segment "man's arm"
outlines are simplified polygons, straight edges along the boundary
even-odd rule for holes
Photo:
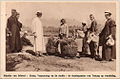
[[[10,30],[10,27],[11,23],[10,25],[10,21],[11,20],[7,19],[7,29]]]
[[[116,24],[114,20],[113,19],[110,23],[110,35],[112,35],[113,39],[115,39],[116,31]]]

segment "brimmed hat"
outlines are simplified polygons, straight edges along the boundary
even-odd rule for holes
[[[106,14],[104,15],[110,15],[108,16],[112,15],[112,13],[108,11],[103,12]]]

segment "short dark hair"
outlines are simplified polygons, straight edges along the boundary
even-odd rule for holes
[[[66,23],[66,20],[65,19],[61,19],[61,22],[65,21]]]
[[[38,11],[36,15],[39,16],[43,14],[39,12]]]
[[[91,16],[93,16],[93,14],[88,15]]]
[[[82,25],[85,26],[86,24],[87,23],[83,23],[82,21]]]

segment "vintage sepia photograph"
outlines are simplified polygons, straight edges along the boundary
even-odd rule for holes
[[[65,72],[72,71],[70,72],[93,71],[91,72],[98,71],[102,72],[105,71],[111,71],[115,72],[116,70],[116,59],[117,61],[116,52],[116,27],[119,27],[116,23],[116,16],[117,11],[116,6],[116,1],[106,2],[52,2],[24,2],[20,1],[22,2],[6,2],[5,7],[5,25],[6,23],[5,32],[5,43],[6,47],[5,48],[6,52],[5,57],[5,68],[6,72],[13,71],[13,72],[17,72],[22,71],[22,72],[31,71],[39,72],[43,71],[48,72]]]

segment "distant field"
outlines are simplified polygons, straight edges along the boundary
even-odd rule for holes
[[[57,37],[59,33],[59,28],[61,27],[53,26],[43,26],[43,30],[44,34],[45,37],[49,37],[51,35],[55,35],[53,36]],[[81,29],[82,31],[82,27],[77,25],[78,26],[74,25],[71,25],[73,26],[68,26],[69,28],[69,36],[73,36],[72,35],[75,29]],[[22,29],[22,31],[27,31],[32,32],[31,28],[29,27],[25,27],[25,25]],[[102,24],[98,24],[97,28],[98,26],[97,30],[98,28],[98,33],[100,33],[103,27],[103,26],[100,25]]]
[[[47,26],[43,26],[43,28],[44,36],[49,37],[51,35],[55,35],[53,36],[57,37],[59,33],[59,27],[49,26],[45,27]],[[75,26],[69,26],[69,36],[71,36],[75,29],[81,29],[81,27]],[[27,31],[32,32],[32,30],[28,27],[24,27],[23,26],[22,31]]]

